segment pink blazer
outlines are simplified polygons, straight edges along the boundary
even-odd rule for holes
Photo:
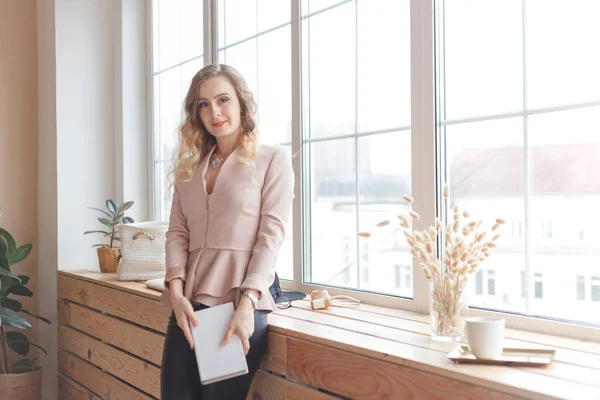
[[[184,281],[184,295],[190,300],[211,306],[234,300],[241,289],[254,289],[260,292],[258,309],[273,310],[274,303],[268,289],[273,282],[277,257],[284,238],[286,225],[293,201],[294,177],[290,158],[282,147],[262,145],[251,166],[237,161],[240,157],[245,155],[242,147],[238,147],[222,165],[211,195],[207,195],[205,178],[209,160],[214,148],[199,166],[191,181],[181,184],[173,196],[169,227],[166,237],[166,266],[165,287],[172,278],[181,277]]]

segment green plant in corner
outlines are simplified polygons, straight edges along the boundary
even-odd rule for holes
[[[91,207],[87,207],[100,212],[105,216],[101,217],[98,217],[98,221],[107,227],[107,230],[92,230],[84,232],[84,234],[100,233],[109,238],[110,240],[108,248],[115,248],[114,241],[120,241],[120,238],[117,234],[117,226],[122,223],[134,223],[133,217],[125,216],[125,212],[135,203],[132,201],[125,202],[119,206],[112,198],[105,201],[107,210]],[[105,244],[96,244],[91,247],[97,247],[106,246]]]
[[[14,239],[8,231],[0,228],[0,374],[12,374],[28,372],[39,369],[34,359],[21,359],[10,365],[9,360],[8,347],[20,355],[25,356],[29,353],[31,346],[38,347],[47,354],[46,350],[37,344],[31,343],[23,333],[15,331],[7,331],[6,327],[24,330],[31,329],[31,323],[23,314],[37,318],[49,324],[49,320],[22,308],[22,303],[8,296],[17,296],[32,297],[33,293],[26,286],[30,278],[24,275],[14,275],[11,271],[11,266],[23,261],[29,254],[32,248],[32,244],[27,244],[17,247]]]

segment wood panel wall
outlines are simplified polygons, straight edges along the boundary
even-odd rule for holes
[[[58,363],[59,399],[112,400],[147,400],[160,398],[160,368],[165,334],[170,310],[156,298],[129,290],[124,290],[87,279],[79,279],[74,275],[58,272]],[[322,400],[349,399],[478,399],[507,400],[515,397],[479,388],[469,384],[336,348],[286,335],[285,330],[279,328],[270,330],[268,352],[255,378],[247,400]]]
[[[59,399],[112,400],[143,400],[160,399],[160,369],[164,340],[170,311],[160,301],[58,273],[58,366]],[[261,371],[256,375],[248,399],[306,400],[331,400],[336,398],[304,385],[285,379],[287,363],[286,358],[286,336],[270,332],[269,341],[269,352],[264,359]]]

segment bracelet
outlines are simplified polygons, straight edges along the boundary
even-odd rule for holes
[[[245,290],[242,294],[241,296],[244,297],[244,296],[249,298],[250,299],[252,303],[253,309],[256,309],[258,306],[258,301],[259,301],[258,297],[251,292],[247,290]]]

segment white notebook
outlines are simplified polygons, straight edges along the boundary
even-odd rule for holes
[[[195,311],[199,321],[198,326],[191,326],[191,330],[201,383],[205,385],[249,373],[240,337],[234,334],[228,344],[223,347],[221,344],[234,312],[233,302],[229,302],[221,305]]]

